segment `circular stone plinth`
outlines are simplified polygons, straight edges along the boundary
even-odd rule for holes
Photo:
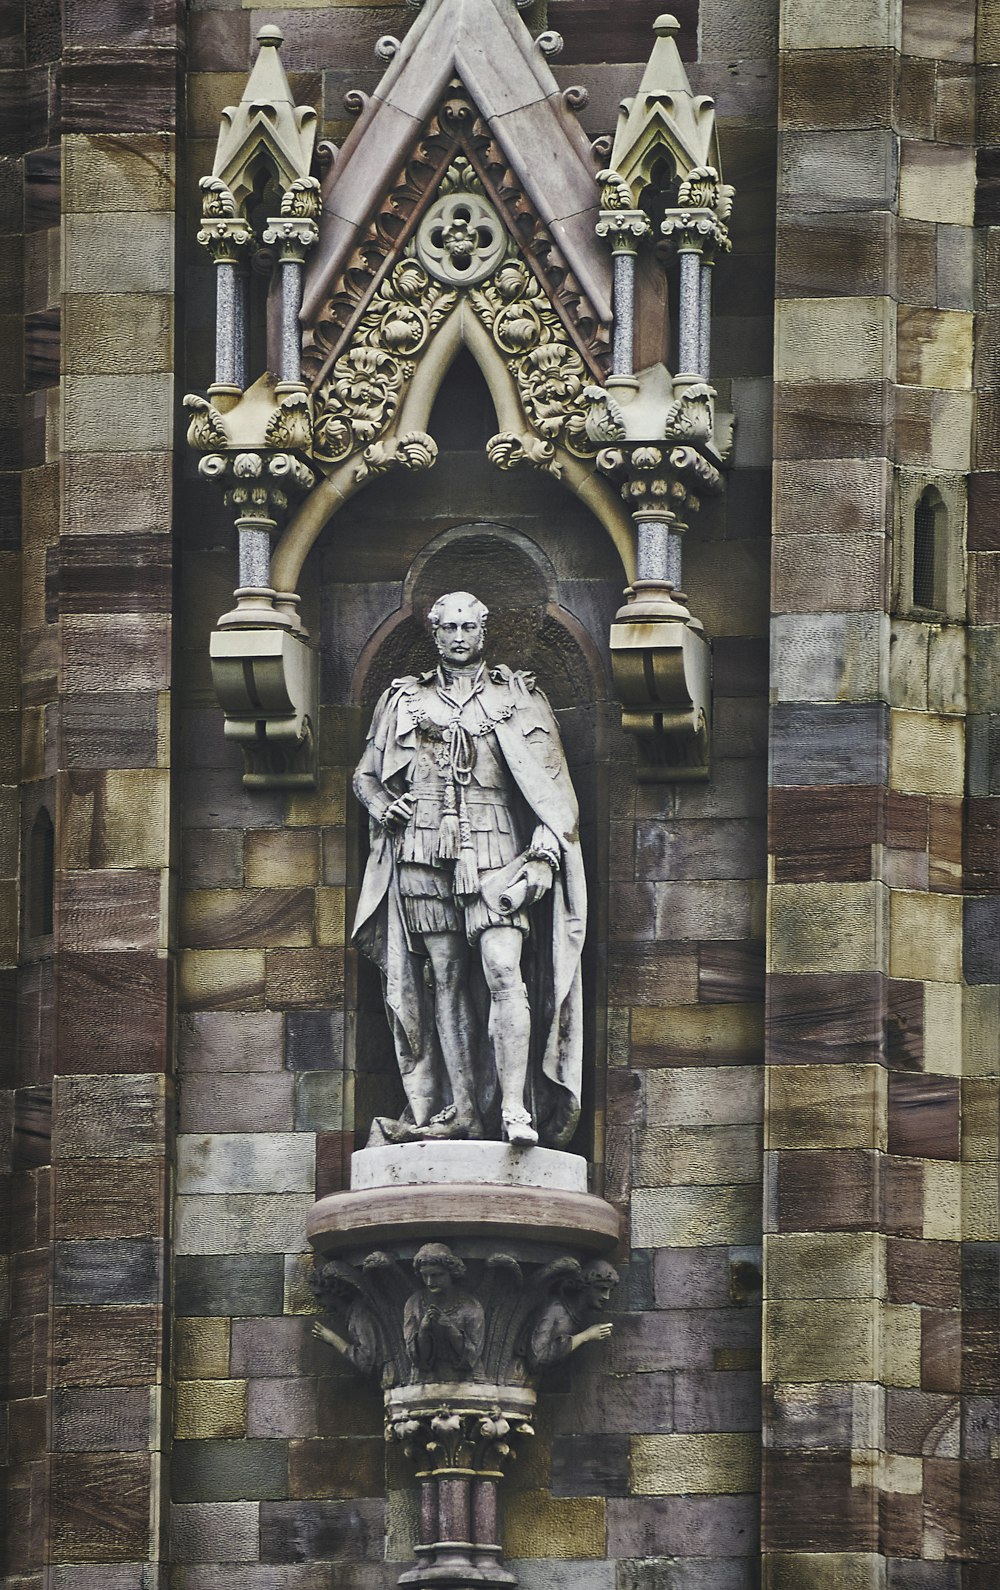
[[[462,1185],[471,1183],[542,1188],[587,1194],[587,1162],[582,1156],[543,1148],[519,1148],[505,1143],[442,1140],[376,1147],[355,1152],[351,1161],[351,1192],[366,1191],[379,1187]]]
[[[447,1241],[459,1237],[524,1238],[602,1253],[616,1247],[620,1231],[619,1215],[611,1206],[591,1194],[552,1187],[490,1184],[470,1181],[431,1185],[400,1184],[332,1194],[316,1202],[307,1216],[306,1231],[315,1250],[325,1254],[363,1245],[402,1241]]]

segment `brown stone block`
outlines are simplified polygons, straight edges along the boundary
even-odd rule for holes
[[[277,831],[261,830],[247,833],[245,840],[246,883],[252,888],[290,888],[294,886],[315,886],[319,880],[319,853],[320,835],[318,831],[307,829],[282,829]]]
[[[892,390],[887,382],[775,383],[775,457],[779,459],[844,458],[877,458],[891,455],[893,443],[893,413]]]
[[[169,688],[170,680],[170,627],[165,620],[129,613],[120,613],[110,617],[78,613],[65,617],[62,626],[62,679],[65,693],[125,690],[157,690]]]
[[[610,1003],[618,1005],[661,1005],[671,1002],[695,1003],[698,991],[698,966],[696,949],[693,944],[661,944],[651,946],[634,945],[613,949],[609,955],[608,991]]]
[[[934,109],[935,62],[931,59],[906,54],[900,58],[898,64],[898,124],[901,134],[912,139],[929,139],[933,137]]]
[[[881,1549],[892,1558],[919,1558],[923,1543],[924,1518],[922,1495],[905,1492],[880,1491],[878,1497],[879,1532]]]
[[[898,462],[904,466],[964,473],[969,468],[974,406],[972,392],[937,388],[898,386],[895,390],[895,443]]]
[[[316,1135],[316,1198],[323,1197],[330,1193],[348,1189],[350,1185],[350,1161],[354,1143],[354,1132],[323,1132]]]
[[[159,1158],[164,1150],[168,1115],[166,1078],[159,1074],[112,1075],[86,1074],[69,1076],[60,1074],[56,1079],[54,1095],[54,1150],[56,1159]]]
[[[921,1071],[924,1063],[924,985],[920,982],[891,979],[887,981],[886,1046],[886,1062],[897,1069]]]
[[[183,885],[195,889],[240,887],[244,881],[243,864],[243,835],[236,831],[205,829],[188,830],[184,837],[181,862]]]
[[[323,1500],[378,1496],[382,1492],[385,1481],[385,1442],[381,1436],[375,1438],[347,1437],[343,1438],[291,1440],[289,1444],[289,1495],[294,1498]]]
[[[959,1465],[961,1474],[960,1491],[962,1551],[968,1557],[974,1557],[994,1567],[1000,1558],[1000,1488],[997,1484],[997,1465],[995,1459],[973,1461],[965,1460]],[[935,1480],[932,1475],[929,1493],[933,1500]]]
[[[153,691],[115,691],[63,696],[60,707],[62,746],[66,768],[134,768],[155,766],[158,746],[157,697]]]
[[[853,1484],[850,1453],[825,1453],[796,1454],[765,1450],[763,1497],[763,1547],[765,1551],[864,1552],[877,1550],[877,1527],[871,1488]]]
[[[172,547],[169,537],[153,534],[104,534],[66,537],[60,547],[60,604],[62,612],[85,613],[170,613],[172,601]]]
[[[856,540],[852,548],[852,577],[846,585],[843,576],[843,540],[838,536],[824,533],[810,536],[780,537],[774,541],[772,560],[772,605],[775,611],[785,613],[867,611],[885,606],[888,575],[887,547],[882,535]]]
[[[960,1258],[958,1246],[954,1243],[889,1238],[886,1249],[888,1300],[894,1304],[918,1304],[926,1307],[957,1308],[960,1301]]]
[[[970,1395],[995,1396],[997,1383],[1000,1378],[1000,1336],[995,1309],[966,1309],[962,1316],[963,1340],[963,1360],[962,1375],[964,1392]]]
[[[858,786],[813,786],[806,788],[773,788],[769,796],[769,847],[774,856],[774,882],[835,881],[867,881],[872,875],[872,848],[881,835],[884,794],[879,788]]]
[[[969,555],[969,614],[971,622],[978,625],[1000,625],[1000,555],[992,552],[974,552]]]
[[[161,880],[159,870],[107,870],[90,873],[62,872],[57,888],[57,916],[62,945],[71,950],[124,952],[129,950],[157,951],[161,936],[160,906]]]
[[[752,941],[716,941],[698,944],[698,1002],[704,1004],[735,1003],[750,1003],[763,998],[765,985],[764,942]]]
[[[165,1217],[165,1165],[157,1160],[97,1160],[61,1161],[55,1172],[55,1239],[68,1239],[155,1236],[163,1232]]]
[[[976,138],[978,75],[975,67],[970,64],[942,62],[937,64],[934,106],[934,132],[936,140],[943,143],[972,143]]]
[[[962,1465],[956,1460],[929,1458],[924,1461],[924,1519],[927,1536],[946,1557],[955,1557],[963,1553],[962,1524],[963,1501],[962,1494]]]
[[[883,1023],[884,981],[878,973],[781,974],[769,975],[767,1025],[768,1057],[772,1064],[806,1064],[871,1062],[880,1059],[883,1047]]]
[[[13,1466],[32,1462],[43,1456],[46,1450],[46,1397],[16,1399],[9,1404],[8,1414],[9,1424],[8,1429],[9,1459]]]
[[[332,1004],[339,1008],[343,999],[344,987],[344,951],[337,949],[307,949],[280,948],[267,950],[266,957],[265,997],[269,1008],[319,1007]]]
[[[1000,891],[1000,797],[992,796],[969,797],[966,804],[965,849],[964,862],[966,871],[965,885],[972,892]]]
[[[783,129],[816,129],[891,126],[893,118],[896,63],[894,51],[854,49],[849,54],[842,50],[795,50],[783,52],[781,59],[781,114]]]
[[[846,1231],[872,1229],[877,1221],[877,1156],[869,1150],[782,1150],[777,1158],[777,1228],[782,1231]]]
[[[71,1307],[55,1307],[52,1312],[52,1372],[54,1385],[143,1386],[155,1383],[160,1369],[163,1350],[163,1325],[160,1309],[153,1307]]]
[[[25,1317],[44,1314],[48,1305],[48,1263],[45,1247],[13,1254],[10,1261],[11,1280],[11,1292],[17,1303],[17,1311]]]
[[[186,891],[181,900],[179,932],[181,944],[187,947],[205,949],[252,948],[272,945],[307,945],[311,942],[313,918],[313,891],[307,889],[268,888],[262,889]]]
[[[883,1161],[881,1169],[881,1217],[884,1230],[891,1235],[910,1237],[922,1237],[923,1229],[924,1182],[922,1163],[918,1161],[889,1157]]]
[[[148,1454],[53,1454],[51,1461],[51,1512],[50,1527],[54,1562],[111,1562],[144,1559],[149,1551],[149,1497],[150,1459]]]
[[[173,50],[117,48],[112,55],[107,50],[76,49],[63,61],[61,71],[61,132],[66,133],[112,133],[173,131],[176,127],[178,92],[178,56]]]
[[[981,471],[969,476],[968,543],[970,549],[1000,551],[1000,473],[985,473]]]
[[[168,962],[166,958],[144,953],[85,954],[63,950],[57,968],[60,1020],[57,1058],[58,1070],[64,1073],[92,1072],[105,1067],[109,1073],[165,1071],[168,1060],[167,1029]]]
[[[577,0],[571,5],[558,4],[552,8],[548,25],[558,27],[565,40],[565,50],[559,60],[565,64],[645,61],[649,55],[651,19],[648,6],[641,0]],[[673,12],[682,26],[675,39],[682,59],[692,61],[697,59],[698,0],[679,0]]]
[[[926,1391],[956,1393],[962,1389],[962,1317],[959,1311],[934,1310],[924,1308],[921,1318],[921,1388]]]
[[[891,1154],[924,1158],[957,1159],[960,1154],[960,1082],[954,1077],[902,1074],[894,1071],[889,1074],[888,1117],[888,1147]]]
[[[923,851],[927,846],[929,810],[927,796],[916,794],[907,794],[889,790],[886,795],[884,843],[892,849]]]

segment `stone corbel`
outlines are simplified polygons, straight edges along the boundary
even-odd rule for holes
[[[383,1391],[386,1441],[411,1460],[419,1497],[416,1561],[398,1580],[408,1590],[505,1590],[518,1582],[502,1560],[499,1496],[503,1478],[533,1435],[538,1384],[547,1372],[583,1346],[607,1339],[612,1329],[605,1316],[619,1275],[604,1256],[618,1236],[618,1217],[610,1207],[586,1191],[586,1163],[569,1153],[496,1144],[457,1142],[380,1147],[354,1153],[350,1191],[330,1195],[315,1204],[306,1225],[316,1256],[310,1284],[326,1321],[316,1320],[312,1332]]]
[[[613,679],[625,730],[636,737],[638,754],[637,773],[640,782],[706,780],[710,770],[711,650],[701,622],[691,614],[681,588],[681,544],[690,514],[698,508],[702,496],[722,489],[719,472],[697,445],[678,441],[676,435],[665,442],[614,446],[603,449],[597,459],[599,469],[620,484],[622,496],[631,509],[637,536],[637,576],[612,624],[610,640]],[[707,395],[698,393],[690,403],[688,431],[704,441],[698,432],[711,424]]]
[[[316,734],[319,696],[317,655],[301,627],[293,628],[297,615],[261,605],[264,622],[254,625],[221,622],[210,641],[211,672],[216,695],[225,715],[225,736],[239,745],[245,762],[243,781],[247,788],[313,788],[316,782]],[[227,617],[247,619],[248,608]],[[283,617],[285,621],[281,628],[273,620]]]

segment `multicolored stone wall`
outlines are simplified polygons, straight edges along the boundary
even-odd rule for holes
[[[970,750],[975,699],[992,700],[995,684],[979,636],[990,635],[989,566],[965,559],[965,477],[989,407],[973,406],[983,358],[981,330],[974,364],[975,311],[982,295],[975,229],[975,5],[864,1],[845,12],[794,4],[782,8],[776,353],[766,1168],[764,1582],[776,1586],[984,1586],[996,1570],[996,1494],[989,1491],[986,1385],[990,1375],[981,1327],[963,1353],[962,1301],[982,1292],[996,1230],[996,956],[989,951],[996,838],[985,842],[987,757]],[[928,485],[943,503],[932,597],[915,602],[915,512]],[[968,546],[982,545],[971,516]],[[977,878],[974,856],[993,858]]]
[[[12,1251],[6,1573],[27,1590],[45,1583],[121,1587],[155,1580],[161,1555],[160,1463],[169,1415],[165,1370],[170,1080],[169,859],[175,137],[184,7],[171,4],[81,6],[26,6],[20,102],[10,120],[23,155],[23,561],[21,587],[22,773],[19,1018],[3,1025],[4,1081],[15,1089],[10,1229]],[[53,854],[36,819],[43,806],[54,824]]]
[[[693,88],[716,96],[736,248],[715,270],[714,378],[739,420],[726,494],[685,536],[685,588],[715,645],[712,781],[637,787],[609,691],[574,715],[571,670],[557,687],[584,805],[596,901],[587,968],[594,1081],[584,1129],[602,1190],[626,1215],[628,1245],[612,1343],[586,1348],[541,1399],[539,1433],[508,1485],[505,1545],[526,1590],[754,1590],[761,1572],[770,1590],[986,1590],[996,1564],[998,908],[996,347],[1000,30],[984,0],[849,1],[756,0],[675,3]],[[381,1400],[311,1337],[302,1229],[314,1196],[345,1186],[355,1137],[393,1098],[376,990],[346,945],[363,835],[348,784],[366,722],[355,668],[427,540],[482,517],[508,522],[544,548],[564,601],[602,654],[621,575],[604,535],[551,480],[499,474],[463,443],[482,395],[458,382],[436,468],[400,501],[392,477],[363,492],[311,557],[303,583],[305,620],[323,647],[318,791],[250,793],[212,693],[206,642],[237,581],[233,524],[176,439],[177,398],[212,380],[213,265],[193,237],[223,107],[240,99],[259,26],[278,22],[295,99],[318,107],[323,137],[346,136],[345,91],[378,82],[373,42],[410,24],[403,4],[303,0],[269,9],[231,0],[39,0],[0,10],[1,123],[0,332],[12,353],[3,406],[0,614],[0,666],[0,1050],[10,1210],[6,1584],[30,1590],[389,1590],[414,1543],[409,1475],[382,1441]],[[606,133],[648,54],[656,0],[538,0],[527,19],[563,34],[558,81],[589,85],[584,128]],[[907,571],[915,507],[927,485],[939,490],[949,525],[939,612],[915,611]],[[40,806],[56,821],[52,934],[25,860]]]

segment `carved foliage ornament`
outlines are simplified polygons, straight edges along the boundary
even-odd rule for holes
[[[416,369],[415,356],[424,349],[430,336],[457,301],[457,292],[433,281],[417,259],[401,259],[382,284],[359,325],[351,346],[336,359],[328,377],[316,392],[315,457],[330,463],[341,463],[354,452],[375,442],[389,427],[396,414],[403,391]]]

